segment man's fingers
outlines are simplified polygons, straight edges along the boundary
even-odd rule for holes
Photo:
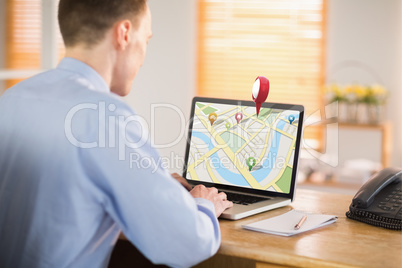
[[[196,198],[200,197],[206,199],[210,201],[214,204],[216,216],[219,217],[224,210],[233,206],[233,202],[227,200],[227,196],[226,193],[222,192],[218,192],[218,189],[214,187],[208,188],[201,184],[200,184],[196,186],[189,193],[193,195],[192,196]]]
[[[194,187],[198,188],[206,188],[203,184],[199,184]]]
[[[225,200],[222,200],[217,203],[219,205],[215,206],[215,207],[216,216],[219,217],[223,212],[224,211],[227,209],[232,207],[233,206],[233,202]]]
[[[223,199],[221,200],[227,200],[227,196],[226,193],[222,192],[221,191],[218,195]]]
[[[198,191],[204,191],[206,187],[204,185],[200,184],[199,184],[194,187],[192,188]]]
[[[217,194],[218,193],[218,189],[214,187],[211,187],[210,190],[212,193]]]
[[[233,207],[233,203],[234,202],[230,201],[224,200],[226,201],[223,201],[226,208],[228,208]]]

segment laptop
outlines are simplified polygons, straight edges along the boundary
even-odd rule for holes
[[[304,112],[304,107],[300,105],[273,103],[263,103],[257,118],[256,107],[254,101],[244,101],[224,99],[195,97],[192,102],[191,113],[185,159],[185,165],[183,175],[191,185],[203,184],[208,187],[215,187],[220,191],[226,192],[228,200],[233,201],[234,206],[224,211],[220,217],[227,219],[236,220],[269,210],[285,206],[291,203],[294,199],[299,151],[302,134],[302,127]]]

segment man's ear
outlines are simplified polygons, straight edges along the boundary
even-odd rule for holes
[[[117,22],[114,27],[115,44],[117,49],[121,50],[125,50],[126,47],[130,41],[131,35],[130,37],[131,32],[132,24],[130,20],[124,20]]]

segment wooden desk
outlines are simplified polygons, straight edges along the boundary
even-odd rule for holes
[[[276,267],[381,267],[402,267],[402,232],[389,230],[369,225],[348,219],[345,215],[352,200],[352,196],[305,190],[298,190],[296,194],[296,200],[289,206],[237,221],[220,220],[222,236],[222,243],[217,255],[206,261],[196,266],[197,268],[210,267],[255,267],[259,268]],[[283,237],[241,229],[241,225],[272,217],[286,212],[292,209],[296,209],[308,212],[337,215],[339,217],[336,223],[306,233],[291,237]]]

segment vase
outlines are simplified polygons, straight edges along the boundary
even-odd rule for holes
[[[357,113],[357,103],[353,102],[351,102],[347,104],[347,122],[350,123],[356,123],[357,117],[356,119]]]
[[[348,104],[346,102],[342,101],[338,102],[338,122],[347,122],[348,120]]]
[[[367,124],[369,123],[368,110],[368,105],[365,103],[358,103],[357,108],[357,112],[356,117],[358,125],[359,124]]]
[[[368,123],[373,124],[379,124],[383,119],[384,112],[384,108],[382,105],[370,104],[372,105],[368,105]]]

